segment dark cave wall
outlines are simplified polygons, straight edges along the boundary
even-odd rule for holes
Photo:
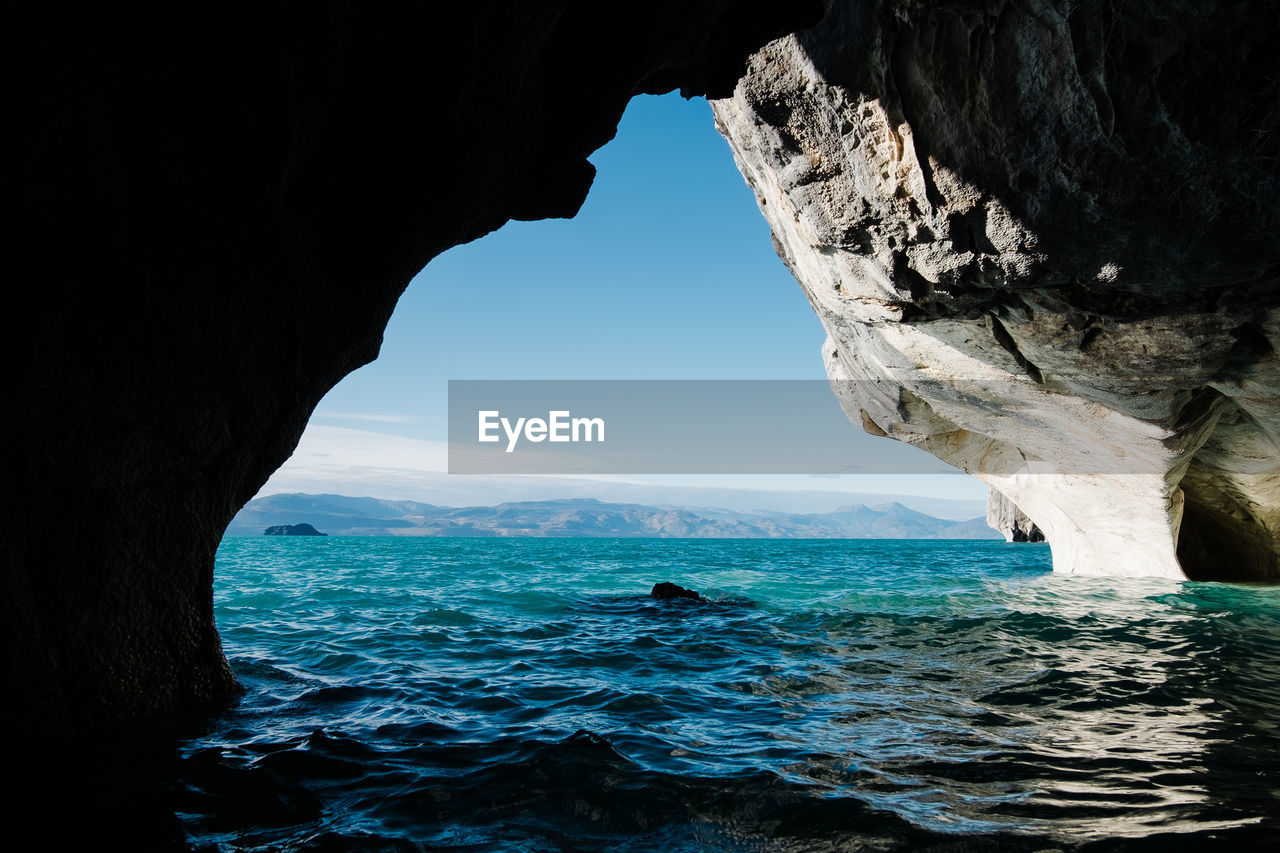
[[[9,135],[2,187],[8,213],[4,256],[8,326],[3,343],[13,406],[0,434],[8,479],[0,514],[0,649],[17,694],[0,712],[14,730],[82,734],[152,714],[205,706],[235,691],[212,618],[213,556],[226,523],[291,453],[315,404],[343,375],[375,358],[386,321],[407,281],[437,253],[518,219],[574,215],[594,175],[584,157],[611,138],[629,97],[642,92],[728,93],[755,47],[818,18],[813,3],[700,1],[611,8],[612,23],[587,2],[449,4],[28,4],[11,12],[0,63],[10,84],[3,95]]]

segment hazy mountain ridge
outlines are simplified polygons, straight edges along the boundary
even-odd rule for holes
[[[742,538],[1001,539],[982,517],[960,522],[938,518],[893,502],[871,507],[855,503],[824,513],[743,512],[731,510],[604,502],[591,498],[510,502],[489,506],[450,507],[423,503],[337,495],[279,494],[253,500],[240,511],[227,529],[227,535],[261,535],[268,526],[307,523],[330,535],[595,537]]]

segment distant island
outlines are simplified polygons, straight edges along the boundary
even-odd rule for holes
[[[267,527],[264,531],[264,535],[309,536],[325,536],[329,534],[318,531],[315,527],[308,523],[278,525]]]
[[[894,502],[871,507],[856,503],[823,513],[746,512],[717,508],[611,503],[588,498],[511,502],[490,506],[455,507],[339,495],[279,494],[251,500],[234,519],[226,532],[231,536],[256,535],[266,527],[268,535],[321,535],[316,527],[335,535],[443,537],[598,537],[675,538],[1002,539],[981,517],[960,521],[935,517]]]

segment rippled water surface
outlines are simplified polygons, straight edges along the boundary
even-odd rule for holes
[[[247,691],[240,701],[182,743],[169,786],[187,843],[198,848],[232,850],[718,850],[1160,848],[1183,842],[1232,850],[1280,843],[1280,588],[1053,576],[1046,547],[994,542],[315,538],[227,538],[217,556],[216,609],[226,652]],[[708,603],[650,600],[647,590],[663,579],[701,590]]]

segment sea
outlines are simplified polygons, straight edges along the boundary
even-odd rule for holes
[[[226,655],[245,690],[237,700],[183,733],[164,767],[164,803],[185,847],[200,851],[871,851],[1280,849],[1280,587],[1056,575],[1046,546],[986,541],[315,537],[225,538],[216,557],[215,607]],[[657,600],[648,593],[663,580],[697,590],[705,600]]]

